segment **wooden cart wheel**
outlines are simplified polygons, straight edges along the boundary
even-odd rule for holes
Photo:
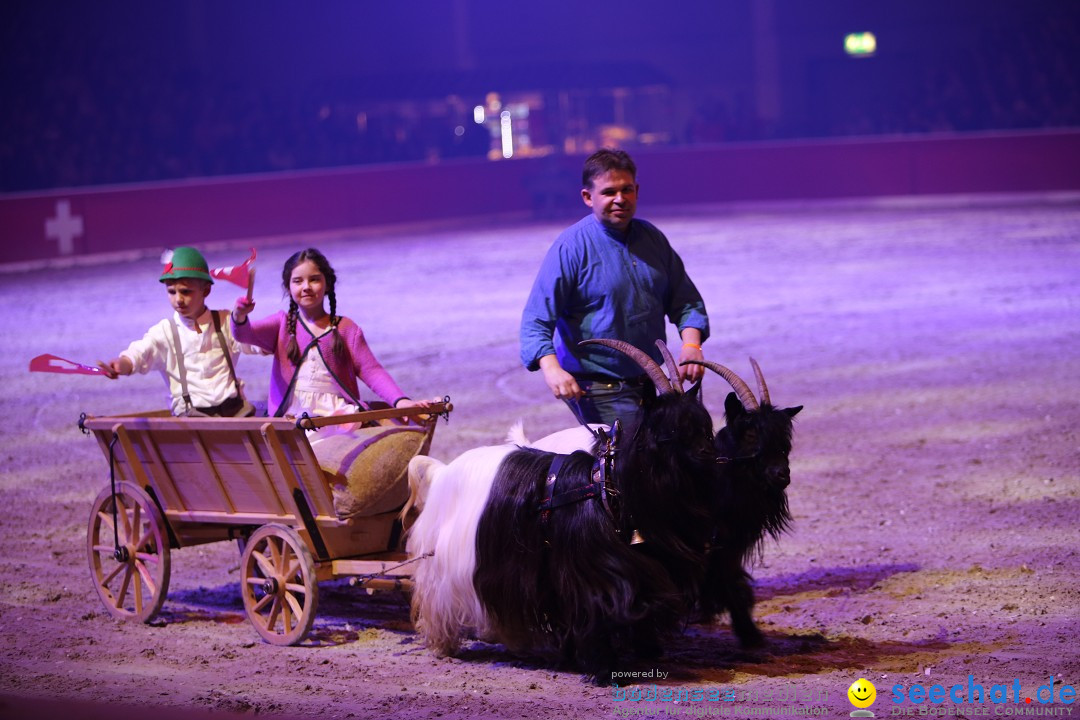
[[[264,640],[274,645],[293,645],[302,641],[311,629],[316,614],[318,589],[314,561],[308,548],[293,529],[283,525],[271,524],[260,527],[249,537],[241,557],[241,593],[247,617]]]
[[[94,501],[88,524],[87,545],[88,559],[96,591],[107,610],[115,618],[148,622],[159,612],[167,594],[170,574],[170,547],[164,520],[156,504],[140,487],[128,482],[117,482],[115,496],[109,486],[105,487]]]

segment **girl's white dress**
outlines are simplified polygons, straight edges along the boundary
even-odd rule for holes
[[[307,354],[298,370],[291,400],[284,414],[299,417],[305,412],[312,416],[326,416],[338,414],[346,414],[360,412],[360,408],[342,396],[339,386],[333,378],[317,348],[313,348]]]

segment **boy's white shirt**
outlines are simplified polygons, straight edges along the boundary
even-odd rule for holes
[[[174,311],[172,319],[176,322],[184,358],[188,390],[193,406],[208,407],[218,405],[236,394],[224,354],[220,350],[213,321],[201,326],[202,333],[195,332],[194,321],[183,317]],[[132,363],[133,371],[143,374],[155,369],[160,372],[168,384],[172,413],[176,415],[185,412],[186,408],[183,398],[170,321],[166,318],[150,328],[142,339],[134,341],[120,355]],[[240,353],[249,354],[266,354],[261,348],[237,342],[233,337],[229,321],[226,316],[221,324],[235,368]]]

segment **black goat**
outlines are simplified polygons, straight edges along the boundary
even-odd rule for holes
[[[482,613],[472,624],[488,635],[518,649],[555,644],[566,661],[582,668],[600,684],[608,684],[621,652],[628,647],[640,656],[654,656],[660,653],[661,640],[696,603],[705,574],[705,552],[714,526],[707,501],[716,464],[711,417],[692,394],[684,394],[667,347],[660,345],[675,379],[673,384],[645,353],[619,340],[590,340],[626,354],[640,364],[657,388],[657,397],[649,397],[631,437],[623,443],[615,434],[615,444],[594,452],[559,455],[527,448],[510,451],[502,457],[476,525],[476,554],[473,584]],[[613,460],[606,473],[597,469],[609,458]],[[429,614],[441,604],[425,601]],[[447,628],[449,624],[436,618],[433,626]],[[445,647],[445,634],[435,640]]]
[[[658,395],[646,398],[640,426],[625,446],[621,461],[620,484],[625,494],[624,531],[635,532],[642,541],[637,550],[661,562],[682,592],[684,615],[697,605],[705,578],[706,553],[714,533],[715,477],[717,462],[711,417],[699,399],[700,386],[696,384],[684,392],[678,373],[678,366],[664,343],[656,342],[668,368],[669,381],[646,354],[624,343],[604,342],[630,356],[656,378]]]
[[[712,508],[716,524],[708,555],[701,607],[709,617],[727,610],[731,617],[732,627],[742,646],[751,647],[763,644],[763,636],[751,617],[754,599],[750,576],[746,568],[761,551],[766,534],[776,539],[791,523],[786,490],[790,482],[789,456],[792,446],[792,420],[802,407],[776,408],[771,403],[767,386],[758,364],[751,358],[761,397],[760,402],[744,381],[725,366],[709,362],[698,363],[722,375],[734,389],[725,398],[726,425],[717,432],[715,443],[719,464]]]

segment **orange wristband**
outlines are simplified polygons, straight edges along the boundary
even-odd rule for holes
[[[683,342],[683,347],[691,347],[696,349],[700,351],[702,349],[701,345],[695,343],[685,342],[684,344]]]

